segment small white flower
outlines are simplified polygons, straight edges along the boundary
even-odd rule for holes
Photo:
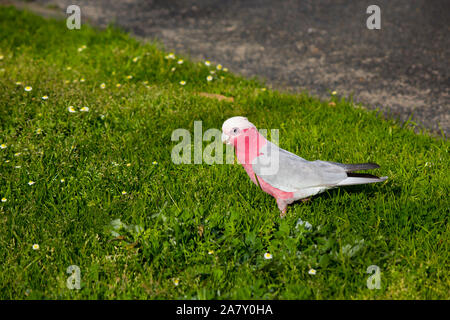
[[[64,183],[65,181],[64,177],[63,179],[60,179],[60,183]]]
[[[68,109],[68,110],[70,113],[74,113],[77,112],[74,108],[73,106],[69,106]]]
[[[126,191],[122,191],[122,195],[126,195],[128,193]]]
[[[129,75],[125,78],[129,80],[133,78],[133,76],[131,75]]]
[[[153,165],[157,165],[159,163],[157,161],[153,161],[152,163]]]
[[[334,91],[330,94],[335,95],[337,94],[337,91]]]
[[[100,84],[100,88],[103,89],[107,88],[106,87],[106,85],[107,84],[104,83]]]
[[[214,251],[213,250],[209,250],[208,253],[210,255],[214,254]]]
[[[30,184],[30,186],[35,184],[35,182],[30,180],[28,183],[29,186]]]
[[[178,286],[180,282],[181,281],[177,278],[172,280],[174,281],[173,282],[175,286]]]
[[[82,112],[88,112],[89,110],[89,108],[85,106],[86,107],[83,107],[79,110]]]
[[[41,99],[44,100],[48,100],[48,96],[46,95],[44,95],[44,97],[43,95]]]
[[[135,57],[131,60],[136,63],[138,61],[139,57]]]
[[[32,87],[31,86],[27,86],[23,89],[28,92],[31,91],[32,91]]]
[[[210,74],[209,76],[207,76],[206,80],[209,82],[213,80],[213,78]]]
[[[36,131],[36,134],[41,134],[42,133],[42,129],[40,128],[39,127]]]
[[[7,145],[6,144],[2,144],[1,143],[0,148],[3,149],[7,148]]]
[[[217,70],[222,70],[222,65],[220,64],[219,63],[216,67]]]
[[[39,244],[33,244],[32,247],[33,250],[39,250],[40,247]]]
[[[186,84],[186,83],[187,82],[183,80],[178,83],[183,86]]]
[[[203,63],[207,66],[210,66],[211,65],[210,61],[206,61]]]
[[[184,63],[184,60],[182,59],[180,59],[176,62],[181,65],[182,64]]]
[[[7,200],[4,196],[1,200],[2,202],[6,202]]]
[[[316,275],[316,270],[312,268],[307,272],[311,275]]]
[[[175,57],[174,53],[170,53],[164,57],[166,58],[164,59],[175,59]]]
[[[268,252],[267,251],[264,255],[264,258],[267,260],[269,260],[273,258],[272,254],[271,254]]]

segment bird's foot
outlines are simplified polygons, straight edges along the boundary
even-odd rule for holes
[[[301,200],[303,203],[307,202],[311,200],[311,198],[303,198],[305,199],[301,199]]]
[[[277,204],[280,211],[280,218],[282,218],[283,219],[286,215],[287,209],[287,205],[286,201],[285,201],[281,199],[277,199]]]

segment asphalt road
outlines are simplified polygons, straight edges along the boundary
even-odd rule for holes
[[[249,76],[257,76],[266,80],[269,85],[280,90],[307,91],[320,97],[328,97],[330,92],[335,90],[342,96],[353,96],[354,101],[370,108],[380,108],[388,115],[405,121],[412,115],[414,121],[437,132],[441,130],[448,136],[450,129],[450,83],[449,72],[450,50],[450,0],[380,0],[376,1],[316,0],[295,1],[291,0],[126,0],[120,1],[98,0],[36,0],[32,2],[62,11],[70,4],[80,5],[82,17],[99,26],[104,26],[113,22],[138,36],[162,41],[168,50],[188,55],[195,59],[207,59],[224,65],[234,72]],[[381,9],[381,30],[370,30],[366,28],[367,6],[377,4]]]

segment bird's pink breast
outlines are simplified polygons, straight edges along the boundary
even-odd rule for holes
[[[235,146],[236,154],[238,160],[242,165],[246,171],[250,178],[255,184],[260,186],[263,191],[271,195],[277,199],[292,199],[294,196],[293,192],[286,192],[276,188],[271,185],[265,181],[260,177],[258,177],[258,182],[256,181],[256,177],[254,172],[252,168],[252,162],[259,154],[260,149],[267,144],[267,140],[255,129],[250,131],[247,135],[237,139],[236,143],[241,143],[240,147]]]

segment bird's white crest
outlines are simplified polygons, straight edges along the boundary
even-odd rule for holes
[[[223,132],[227,132],[232,130],[234,128],[238,128],[241,130],[249,128],[254,128],[255,126],[250,122],[249,122],[247,118],[240,116],[236,116],[238,117],[233,117],[228,119],[223,123],[222,130]]]

